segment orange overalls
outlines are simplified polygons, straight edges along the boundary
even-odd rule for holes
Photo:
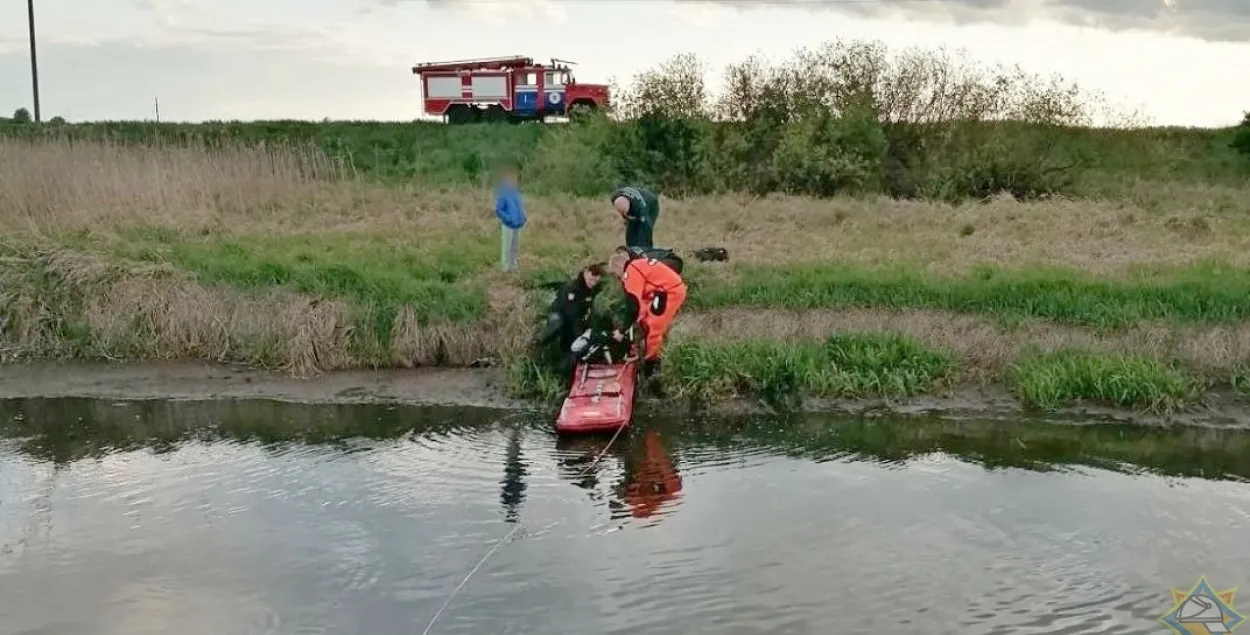
[[[682,480],[673,463],[672,459],[660,441],[658,434],[653,430],[649,430],[643,440],[641,464],[636,467],[626,486],[625,498],[632,515],[636,518],[649,518],[664,504],[677,498],[682,489]]]
[[[636,257],[627,263],[621,279],[625,291],[638,302],[638,314],[637,321],[643,328],[646,334],[644,360],[659,360],[666,332],[686,298],[687,287],[680,275],[670,267],[656,260]]]

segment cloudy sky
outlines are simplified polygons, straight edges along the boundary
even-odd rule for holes
[[[158,97],[162,119],[353,118],[404,120],[420,116],[420,88],[409,70],[415,61],[518,53],[575,60],[582,81],[628,80],[633,74],[681,52],[696,52],[716,70],[756,52],[783,57],[796,46],[815,45],[835,37],[875,38],[896,46],[943,46],[962,49],[985,62],[1018,63],[1033,71],[1061,73],[1130,106],[1141,106],[1157,124],[1226,125],[1236,123],[1250,103],[1250,0],[769,0],[765,2],[690,0],[430,0],[36,0],[43,113],[79,120],[152,118]],[[25,3],[11,0],[0,5],[0,113],[29,104],[31,99]]]

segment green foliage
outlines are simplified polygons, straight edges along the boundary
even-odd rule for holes
[[[836,334],[821,342],[786,342],[751,340],[722,344],[691,342],[676,343],[665,355],[664,381],[674,396],[700,401],[722,398],[754,396],[774,405],[783,405],[802,396],[857,398],[875,396],[911,396],[928,390],[952,368],[952,359],[947,353],[929,349],[911,340],[895,334]]]
[[[508,364],[506,374],[506,383],[509,394],[517,399],[529,399],[546,404],[557,404],[567,395],[567,381],[537,360],[526,358],[513,360]]]
[[[1232,140],[1230,146],[1246,157],[1250,158],[1250,112],[1247,112],[1239,126],[1236,129]]]
[[[1197,398],[1202,383],[1179,370],[1154,359],[1132,356],[1104,355],[1074,350],[1066,350],[1043,355],[1028,356],[1015,367],[1008,381],[1018,397],[1027,404],[1048,410],[1075,403],[1091,402],[1167,413],[1188,404]]]
[[[566,125],[552,126],[545,132],[531,156],[530,162],[525,168],[525,181],[527,189],[585,196],[602,196],[613,189],[618,181],[611,156],[602,150],[611,146],[611,140],[617,129],[602,113],[592,113]]]
[[[1173,271],[1145,271],[1131,278],[1117,281],[1095,279],[1072,271],[1035,269],[1019,271],[982,269],[967,277],[938,278],[913,269],[864,270],[834,265],[780,267],[739,266],[737,279],[731,282],[703,282],[686,302],[691,309],[749,306],[803,309],[846,307],[927,308],[987,314],[1008,320],[1037,319],[1108,329],[1123,328],[1149,320],[1164,320],[1180,323],[1232,323],[1250,319],[1250,272],[1208,265]]]
[[[33,119],[29,110],[23,107],[15,110],[12,120],[13,123],[22,124],[32,123]]]
[[[1122,129],[1138,122],[1131,116],[1110,110],[1099,96],[1058,78],[1038,76],[1015,68],[987,68],[945,51],[890,50],[879,42],[851,40],[798,51],[790,60],[775,65],[755,57],[726,68],[724,92],[712,96],[705,87],[706,67],[694,55],[680,55],[635,77],[632,84],[617,93],[611,117],[599,112],[564,125],[446,125],[423,122],[327,122],[281,121],[186,123],[117,122],[48,126],[0,125],[0,134],[23,137],[51,136],[133,143],[161,142],[200,145],[283,143],[313,144],[357,172],[387,182],[414,181],[441,187],[485,186],[492,166],[503,160],[521,163],[527,192],[600,196],[622,181],[648,184],[668,196],[720,192],[785,192],[818,196],[865,192],[949,201],[984,197],[1005,190],[1022,200],[1054,194],[1109,195],[1146,181],[1193,180],[1242,184],[1250,166],[1237,152],[1250,152],[1250,125],[1235,130]],[[1089,128],[1096,123],[1122,128]]]

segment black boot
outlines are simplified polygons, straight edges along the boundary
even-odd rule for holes
[[[642,366],[642,378],[645,385],[645,390],[651,395],[657,398],[663,398],[664,394],[660,372],[661,364],[661,358],[644,360]]]

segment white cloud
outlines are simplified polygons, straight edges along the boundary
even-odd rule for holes
[[[669,8],[668,13],[682,22],[698,27],[708,29],[723,25],[735,9],[713,4],[700,5],[681,3],[674,3]]]
[[[455,3],[448,8],[452,11],[494,24],[506,24],[519,18],[537,18],[551,21],[557,24],[566,24],[568,20],[568,13],[564,6],[550,0],[517,0],[508,2],[489,2]]]
[[[739,8],[704,2],[558,2],[554,0],[519,0],[434,8],[415,0],[267,0],[259,5],[249,0],[59,0],[40,16],[40,58],[45,110],[71,119],[146,116],[154,94],[160,94],[163,114],[182,119],[285,117],[415,118],[420,112],[419,92],[409,67],[420,60],[518,54],[576,60],[582,81],[625,80],[677,53],[694,52],[712,67],[714,86],[724,65],[761,52],[777,58],[788,57],[794,48],[837,37],[880,38],[892,47],[937,46],[968,49],[972,56],[988,62],[1016,63],[1042,73],[1057,72],[1133,105],[1144,103],[1160,123],[1233,124],[1250,102],[1250,85],[1227,80],[1244,70],[1239,60],[1250,59],[1250,45],[1208,42],[1139,31],[1115,33],[1027,19],[1031,4],[1014,0],[1021,26],[937,24],[931,21],[858,17],[830,11],[771,7]],[[0,86],[29,86],[24,7],[0,6]],[[648,24],[628,50],[603,44],[611,24]],[[10,92],[10,99],[28,100],[21,89]],[[16,107],[0,102],[0,113]],[[749,31],[751,38],[727,36]]]

